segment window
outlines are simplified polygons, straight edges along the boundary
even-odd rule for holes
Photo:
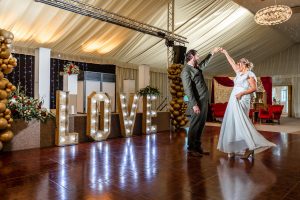
[[[287,89],[286,88],[282,88],[281,91],[281,102],[286,102],[287,100]]]

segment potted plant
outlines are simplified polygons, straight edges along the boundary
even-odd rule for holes
[[[12,122],[11,130],[14,134],[14,138],[4,146],[4,151],[10,151],[40,147],[41,136],[41,132],[44,128],[43,122],[49,124],[48,123],[48,119],[51,119],[55,117],[53,114],[46,109],[42,108],[43,100],[35,99],[31,97],[26,96],[25,92],[21,90],[19,85],[16,90],[10,95],[8,99],[7,108],[11,110],[11,115],[13,119],[13,124]],[[52,119],[49,123],[53,123]],[[45,123],[45,127],[48,126]]]
[[[71,62],[70,62],[65,65],[64,64],[63,85],[63,90],[65,91],[69,91],[71,95],[72,94],[77,95],[77,87],[78,75],[80,72],[79,67]]]
[[[71,75],[77,74],[77,76],[80,72],[79,67],[71,62],[70,62],[65,65],[64,66],[63,71],[64,69],[64,74]]]

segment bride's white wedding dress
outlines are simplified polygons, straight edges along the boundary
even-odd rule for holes
[[[221,151],[227,153],[240,153],[247,149],[251,150],[255,150],[255,153],[265,150],[265,149],[276,145],[270,142],[263,137],[256,129],[252,123],[249,117],[250,105],[251,98],[250,94],[242,96],[240,100],[238,100],[235,95],[248,89],[250,85],[249,86],[248,77],[253,77],[257,83],[257,79],[255,75],[251,70],[243,74],[238,71],[234,81],[234,86],[227,106],[225,114],[223,119],[217,148]]]

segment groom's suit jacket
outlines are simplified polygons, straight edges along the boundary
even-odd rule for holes
[[[203,59],[197,67],[195,67],[191,66],[187,64],[186,64],[181,73],[181,77],[184,89],[185,94],[188,96],[189,104],[189,108],[191,108],[196,105],[200,106],[201,101],[203,100],[208,101],[209,96],[208,91],[208,89],[204,79],[202,71],[208,64],[212,57],[212,53],[209,53],[204,60]]]

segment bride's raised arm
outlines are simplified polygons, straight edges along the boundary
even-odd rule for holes
[[[235,62],[234,60],[228,53],[225,49],[222,49],[221,52],[224,53],[228,61],[232,67],[235,72],[239,71],[238,70],[238,66]]]

